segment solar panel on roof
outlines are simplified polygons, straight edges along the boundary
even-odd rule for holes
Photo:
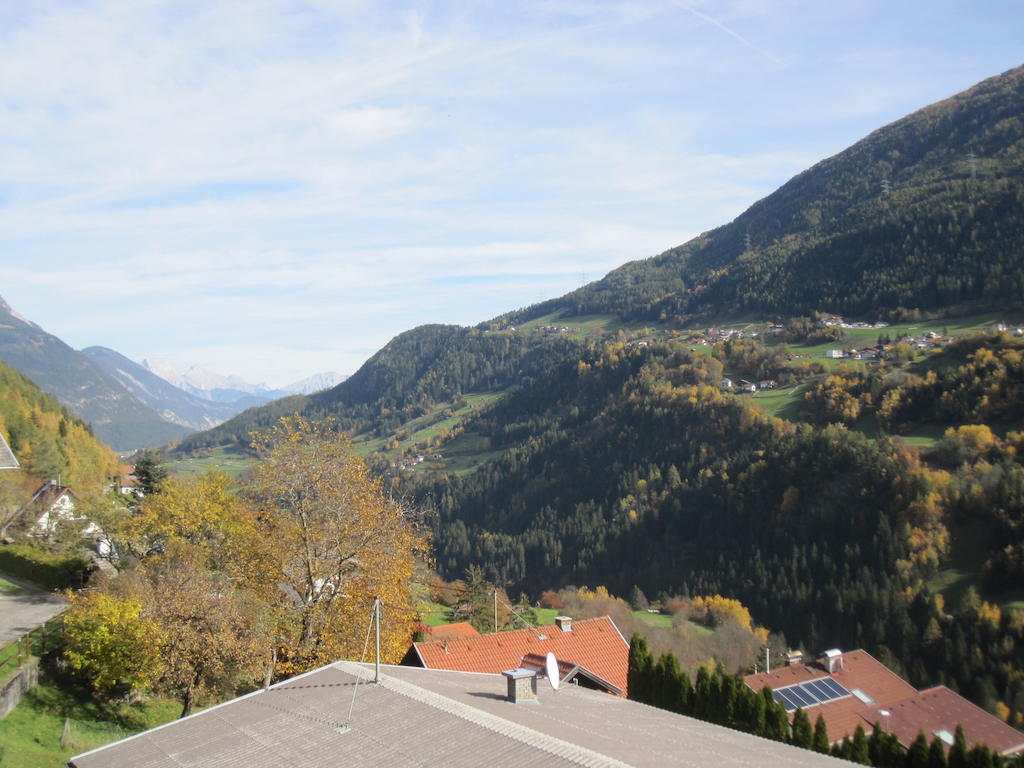
[[[850,696],[850,692],[842,685],[832,678],[825,678],[818,682],[820,682],[834,692],[836,697]]]
[[[795,686],[791,692],[791,696],[795,699],[800,702],[801,706],[806,707],[812,706],[818,703],[815,699],[804,691],[802,685]]]
[[[847,689],[831,678],[823,678],[816,680],[792,685],[781,688],[773,692],[773,699],[782,702],[787,712],[792,711],[797,708],[805,708],[821,704],[851,695]]]
[[[805,689],[811,691],[819,701],[824,702],[836,698],[835,693],[818,681],[811,681],[805,685]]]
[[[786,711],[789,712],[797,708],[797,705],[792,701],[781,691],[773,691],[773,697],[775,701],[782,703]]]

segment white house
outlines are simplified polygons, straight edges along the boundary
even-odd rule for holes
[[[29,535],[42,536],[53,534],[61,522],[81,523],[81,536],[94,541],[97,552],[102,556],[108,556],[111,550],[110,542],[99,526],[84,516],[74,513],[77,497],[71,489],[54,481],[50,481],[44,484],[38,489],[24,508],[29,526]]]

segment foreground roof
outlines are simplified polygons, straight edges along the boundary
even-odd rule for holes
[[[476,672],[496,673],[518,667],[523,657],[531,654],[543,657],[551,651],[558,660],[582,667],[622,691],[626,690],[627,682],[629,645],[609,616],[568,622],[561,626],[551,625],[528,629],[505,631],[472,637],[415,643],[414,650],[421,664],[426,668]]]
[[[444,766],[451,768],[475,766],[591,766],[595,768],[698,766],[840,766],[836,759],[571,685],[554,692],[542,681],[537,702],[510,703],[505,697],[506,680],[500,675],[431,670],[411,667],[382,667],[381,685],[371,684],[373,666],[340,662],[71,759],[73,768],[178,768],[196,766],[215,768],[299,766]]]
[[[996,718],[944,686],[919,691],[865,651],[858,650],[841,654],[842,667],[829,674],[824,664],[817,662],[782,667],[773,672],[746,676],[745,683],[756,692],[769,684],[777,694],[801,683],[831,679],[843,686],[851,695],[804,708],[813,723],[821,713],[826,723],[830,741],[838,741],[847,735],[852,736],[858,724],[869,732],[876,722],[896,736],[902,745],[909,746],[921,731],[929,741],[938,734],[950,744],[957,724],[963,727],[968,744],[983,743],[1001,754],[1010,754],[1024,749],[1024,734]]]
[[[20,465],[2,434],[0,434],[0,469],[18,469]]]

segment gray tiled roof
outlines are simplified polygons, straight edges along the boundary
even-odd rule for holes
[[[15,469],[19,468],[19,464],[16,458],[13,454],[3,435],[0,433],[0,469]]]
[[[344,661],[71,759],[74,768],[177,768],[202,765],[217,768],[288,766],[433,766],[451,768],[475,766],[591,766],[598,768],[625,766],[811,766],[840,765],[833,759],[571,685],[554,692],[541,682],[538,702],[512,704],[504,699],[505,681],[500,675],[456,672],[405,667],[384,667],[381,685],[368,684],[373,668]]]

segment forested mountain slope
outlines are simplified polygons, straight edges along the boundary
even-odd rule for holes
[[[591,349],[577,364],[553,371],[546,381],[510,396],[464,427],[487,439],[499,456],[471,474],[404,474],[400,487],[435,511],[435,551],[439,566],[450,576],[479,564],[493,581],[532,592],[569,584],[602,584],[622,595],[638,584],[647,594],[722,594],[742,600],[760,620],[803,648],[866,647],[922,685],[943,681],[992,709],[998,700],[1024,713],[1024,623],[1021,615],[985,604],[971,591],[959,604],[947,604],[928,586],[950,553],[951,530],[969,530],[981,546],[988,600],[1011,599],[1013,586],[1024,582],[1024,431],[1011,431],[1001,438],[975,423],[969,402],[959,413],[965,424],[921,457],[916,450],[888,437],[872,439],[839,425],[794,424],[765,416],[750,399],[720,391],[723,349],[711,356],[672,341],[648,346],[607,344]],[[1021,390],[1024,377],[1017,348],[1013,370],[1001,369],[983,384]]]
[[[989,79],[968,90],[879,129],[855,145],[805,171],[729,223],[654,258],[632,262],[569,295],[499,318],[499,322],[516,323],[560,309],[568,315],[608,313],[631,319],[660,320],[683,324],[702,317],[741,314],[791,316],[820,311],[877,318],[908,308],[943,309],[962,304],[1020,305],[1024,292],[1024,66]]]
[[[23,374],[10,366],[0,362],[0,428],[21,465],[23,472],[40,481],[59,477],[63,483],[79,490],[89,486],[98,486],[121,472],[120,464],[115,454],[92,435],[91,428],[52,396],[43,392]]]
[[[101,370],[83,354],[73,349],[58,338],[12,312],[9,306],[0,299],[0,359],[22,372],[45,391],[54,395],[82,419],[90,423],[102,440],[117,450],[127,450],[148,445],[157,445],[188,434],[188,429],[165,420],[138,400],[119,383]]]
[[[576,358],[579,345],[570,339],[545,340],[517,334],[492,334],[475,329],[441,325],[426,325],[401,334],[372,357],[353,375],[334,388],[307,396],[292,396],[245,412],[214,429],[188,437],[175,449],[182,454],[218,445],[249,446],[250,432],[271,426],[279,417],[297,412],[312,419],[336,418],[343,430],[380,437],[401,424],[423,415],[438,403],[449,403],[470,392],[500,390],[542,377],[549,367],[561,360]]]

